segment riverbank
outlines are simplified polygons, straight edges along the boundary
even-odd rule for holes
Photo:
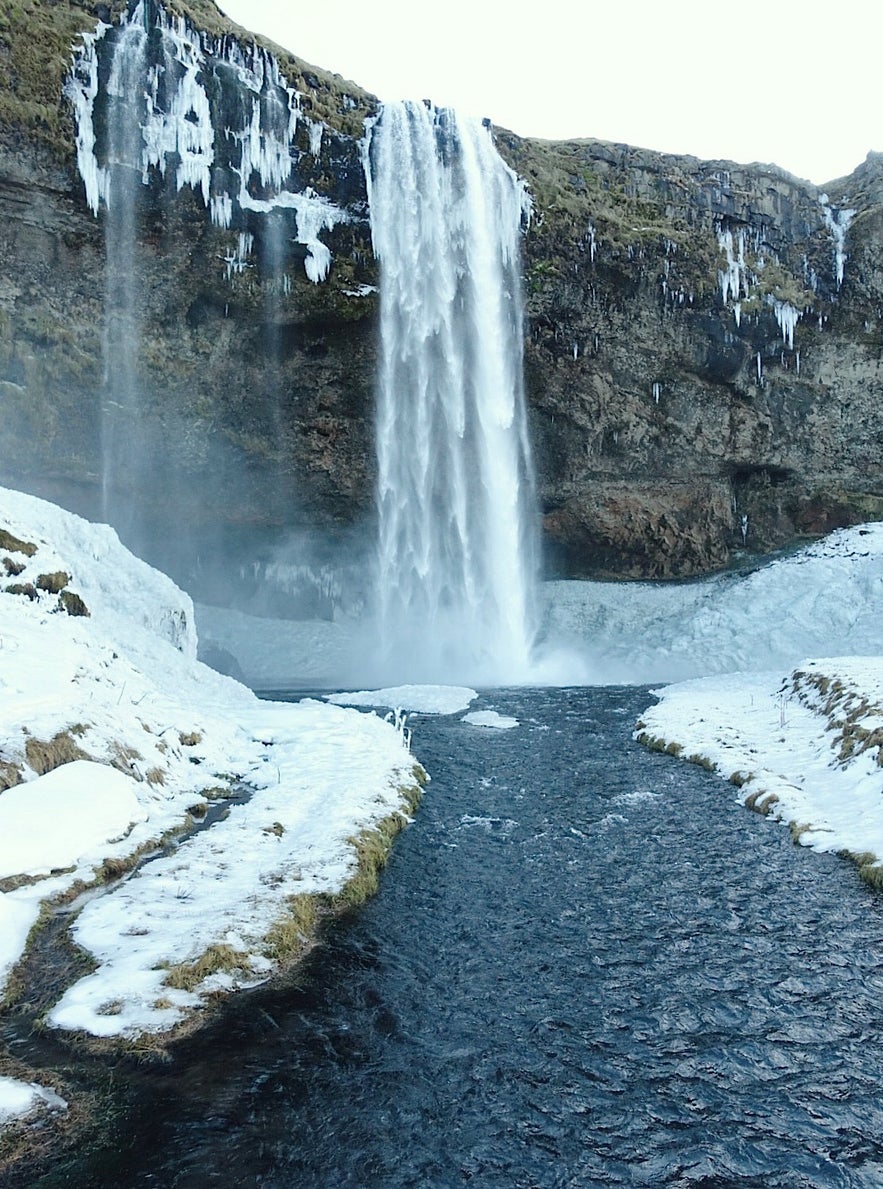
[[[4,1019],[52,1030],[76,1046],[139,1053],[155,1052],[198,1025],[230,992],[260,984],[287,967],[312,944],[325,919],[370,895],[389,846],[417,804],[425,775],[409,752],[404,722],[313,701],[269,702],[197,662],[193,609],[188,596],[125,550],[108,526],[92,525],[45,502],[0,488],[0,893],[0,999]],[[12,1123],[50,1112],[61,1122],[70,1112],[61,1085],[16,1060],[0,1045],[0,1127],[10,1123],[20,1142],[0,1148],[0,1169],[27,1140],[27,1128]],[[52,951],[31,958],[51,932],[52,948],[65,950],[66,986],[51,986]]]
[[[883,887],[883,657],[842,657],[807,661],[790,673],[733,674],[679,683],[658,691],[660,701],[640,718],[635,737],[646,746],[707,766],[731,783],[743,804],[788,825],[796,842],[818,851],[837,853],[856,861],[862,878],[872,886]]]

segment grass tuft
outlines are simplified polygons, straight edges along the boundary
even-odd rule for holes
[[[32,601],[36,600],[38,595],[36,588],[32,583],[14,583],[5,586],[5,592],[9,594],[23,596]]]
[[[170,966],[163,981],[166,986],[174,989],[192,992],[207,978],[216,973],[251,973],[251,967],[247,955],[225,943],[211,944],[200,957],[191,962],[184,962]]]
[[[58,571],[50,573],[45,573],[38,575],[35,585],[39,589],[47,592],[51,594],[59,594],[66,587],[70,580],[70,575],[63,571]]]
[[[65,764],[78,760],[88,760],[92,758],[76,744],[72,733],[70,729],[57,733],[50,741],[42,741],[32,737],[27,740],[25,747],[25,755],[28,765],[39,775],[43,775]]]
[[[59,600],[61,605],[68,615],[75,617],[90,617],[91,613],[82,598],[74,592],[67,590],[62,590],[59,594]]]
[[[14,787],[22,782],[22,774],[20,765],[15,764],[11,762],[0,760],[0,792],[12,787]]]
[[[37,551],[37,546],[30,542],[26,542],[16,537],[6,530],[0,528],[0,548],[10,552],[16,552],[24,554],[25,556],[32,557]]]
[[[266,936],[263,951],[266,957],[282,966],[288,964],[302,956],[314,943],[320,919],[319,899],[314,895],[299,894],[289,898],[285,914],[271,927]]]

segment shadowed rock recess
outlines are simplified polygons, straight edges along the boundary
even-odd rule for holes
[[[549,574],[672,578],[699,574],[843,525],[883,517],[880,422],[883,297],[883,157],[872,154],[852,175],[820,189],[773,166],[705,162],[590,140],[562,143],[525,140],[497,130],[497,149],[529,185],[534,211],[521,248],[526,304],[526,383]],[[358,551],[372,536],[375,471],[373,432],[378,272],[371,247],[361,141],[365,119],[378,113],[373,96],[239,30],[208,0],[145,1],[147,67],[160,82],[153,101],[168,112],[186,75],[206,98],[215,139],[205,189],[183,170],[183,139],[172,136],[135,189],[132,312],[139,334],[130,361],[138,392],[137,430],[147,461],[116,476],[140,510],[138,550],[205,598],[214,581],[206,556],[252,556],[293,532],[316,564]],[[107,466],[100,456],[116,414],[104,204],[94,214],[77,162],[75,105],[69,79],[85,35],[109,24],[94,41],[96,91],[90,112],[96,167],[107,166],[108,82],[125,5],[21,0],[0,10],[0,479],[100,518]],[[306,233],[293,207],[280,206],[272,156],[280,142],[291,159],[288,191],[324,200],[341,214],[337,223]],[[297,118],[290,142],[276,135],[267,112],[284,95]],[[244,136],[257,95],[252,176],[243,178]],[[331,251],[327,275],[318,281],[310,236]],[[172,54],[157,21],[187,43]],[[179,124],[203,119],[195,109],[179,113]],[[88,95],[90,78],[80,70],[80,95]]]

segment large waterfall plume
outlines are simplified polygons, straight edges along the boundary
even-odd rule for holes
[[[523,318],[520,288],[519,241],[527,207],[524,186],[498,155],[487,126],[420,102],[386,104],[369,137],[366,160],[373,243],[381,268],[381,348],[377,417],[379,543],[376,581],[383,674],[393,680],[466,680],[488,684],[524,680],[530,669],[535,575],[534,491],[522,382]]]

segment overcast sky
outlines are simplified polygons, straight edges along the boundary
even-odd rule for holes
[[[883,6],[878,0],[778,0],[741,0],[737,5],[705,0],[537,0],[520,4],[515,0],[370,0],[325,0],[306,6],[294,0],[218,0],[233,20],[269,37],[308,62],[339,73],[384,99],[425,98],[480,116],[523,135],[549,138],[594,137],[707,158],[773,162],[818,184],[848,173],[873,149],[883,149]]]

